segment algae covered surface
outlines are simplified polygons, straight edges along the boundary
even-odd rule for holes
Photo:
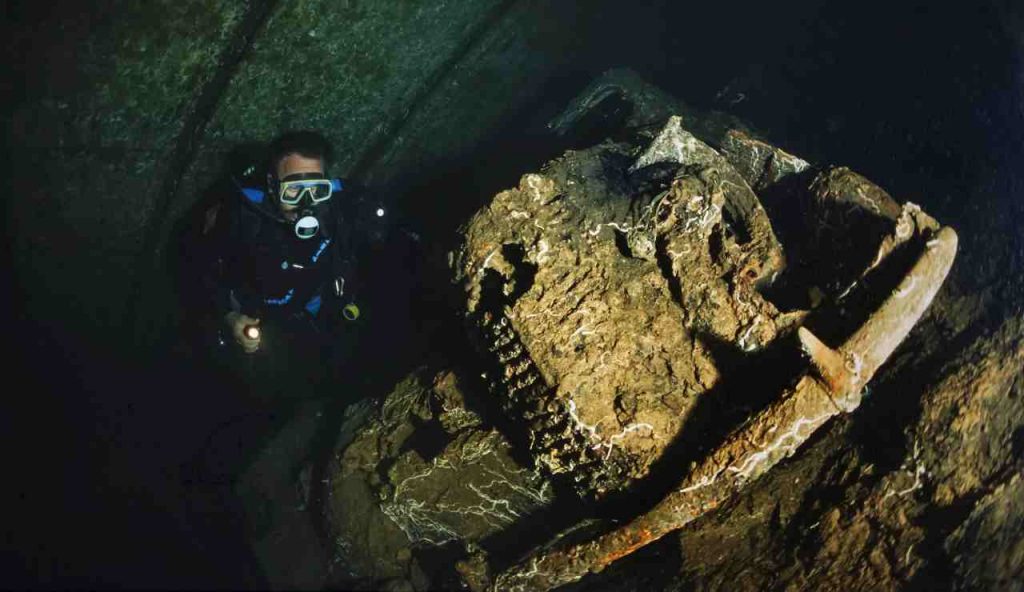
[[[207,141],[220,144],[256,139],[265,141],[286,129],[319,129],[336,145],[338,171],[349,171],[370,144],[408,104],[411,97],[463,41],[463,35],[499,3],[462,0],[430,3],[412,2],[330,2],[326,0],[303,0],[281,3],[266,24],[263,33],[254,40],[250,54],[231,83],[212,122]]]
[[[37,49],[50,67],[8,115],[12,140],[20,148],[12,153],[14,170],[32,174],[17,174],[12,182],[20,199],[10,201],[15,268],[25,290],[41,296],[30,300],[36,309],[58,311],[54,320],[88,333],[96,327],[118,327],[148,223],[155,212],[170,161],[195,97],[214,75],[222,52],[242,16],[242,5],[236,2],[119,2],[96,14],[71,10],[58,17],[71,42]],[[87,37],[75,36],[77,26],[89,27]],[[46,224],[40,227],[40,212],[45,212]]]

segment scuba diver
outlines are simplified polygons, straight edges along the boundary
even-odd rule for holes
[[[281,376],[282,364],[287,375],[313,378],[306,372],[338,367],[340,357],[354,346],[361,313],[357,300],[356,257],[358,234],[372,233],[385,213],[382,207],[371,205],[344,182],[327,176],[333,150],[325,136],[309,130],[283,133],[270,144],[264,168],[251,163],[221,186],[225,196],[205,212],[202,231],[209,265],[204,282],[217,328],[215,349],[231,349],[251,359],[245,365],[253,369],[252,356],[263,355],[258,367],[271,376]]]

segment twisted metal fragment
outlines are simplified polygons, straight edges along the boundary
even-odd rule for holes
[[[601,571],[611,563],[682,527],[725,502],[745,484],[759,477],[784,458],[790,456],[821,426],[840,412],[851,412],[859,405],[862,388],[902,341],[930,304],[945,278],[955,257],[958,236],[951,228],[942,228],[930,237],[918,259],[897,287],[859,329],[837,350],[830,349],[806,329],[799,330],[802,345],[812,362],[812,371],[807,373],[777,401],[761,412],[693,470],[676,488],[652,509],[623,526],[587,542],[534,555],[498,575],[489,587],[496,591],[547,590],[576,581],[588,573]]]

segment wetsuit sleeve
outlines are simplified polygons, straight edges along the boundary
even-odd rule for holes
[[[242,282],[238,275],[241,268],[239,250],[242,243],[240,213],[237,201],[228,196],[218,204],[214,219],[207,232],[210,257],[206,291],[209,296],[208,306],[215,316],[221,317],[230,311],[238,311],[253,315],[257,312],[243,305],[244,298],[240,298],[239,292]]]

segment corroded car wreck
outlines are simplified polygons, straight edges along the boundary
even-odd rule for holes
[[[495,386],[527,434],[532,456],[552,475],[570,473],[580,495],[596,497],[640,479],[678,432],[695,402],[718,382],[720,372],[708,347],[709,340],[729,343],[746,352],[765,346],[794,324],[797,316],[781,314],[755,287],[780,272],[785,258],[765,212],[741,176],[718,154],[682,129],[674,117],[646,152],[634,161],[629,145],[606,144],[568,156],[550,166],[547,174],[526,175],[517,190],[502,192],[468,227],[458,275],[467,290],[470,319],[489,337],[488,346],[503,367]]]
[[[335,458],[328,520],[352,582],[406,582],[420,590],[444,579],[412,560],[411,548],[456,544],[470,554],[458,567],[463,583],[475,589],[551,589],[598,571],[718,507],[797,448],[832,417],[858,408],[864,387],[929,306],[954,260],[957,237],[911,203],[900,205],[874,184],[846,168],[817,167],[736,129],[715,135],[715,148],[685,129],[686,120],[673,114],[627,138],[567,153],[498,195],[464,227],[464,243],[449,261],[463,294],[468,333],[481,355],[482,381],[456,379],[456,372],[411,379],[397,389]],[[652,479],[670,482],[651,504],[639,504],[631,516],[567,543],[539,540],[525,557],[501,556],[501,536],[542,518],[562,495],[587,508],[644,487]],[[704,429],[708,415],[727,416],[725,387],[738,384],[759,394],[743,399],[747,412],[686,465],[666,468],[688,430]],[[782,350],[803,361],[771,378],[730,375],[750,372],[752,359],[775,359]],[[374,528],[383,533],[375,544],[355,539]],[[352,499],[360,499],[367,513],[352,512]],[[400,558],[381,562],[370,555]]]
[[[519,189],[503,192],[469,224],[459,275],[468,292],[468,313],[505,372],[491,387],[527,434],[532,458],[554,478],[566,473],[584,497],[622,489],[641,477],[677,437],[692,410],[728,370],[716,364],[707,344],[714,341],[751,353],[797,330],[808,311],[780,312],[757,288],[777,278],[784,268],[784,255],[766,213],[750,187],[765,184],[758,161],[783,164],[792,175],[807,169],[807,163],[734,132],[720,154],[680,127],[680,119],[673,116],[641,155],[630,163],[630,147],[610,143],[566,156],[541,175],[524,176]],[[689,472],[677,490],[633,523],[585,545],[536,557],[498,577],[497,589],[548,588],[576,580],[720,505],[727,496],[792,452],[832,415],[857,408],[862,388],[927,308],[951,266],[957,238],[910,203],[901,209],[880,189],[846,169],[828,169],[814,176],[806,190],[823,210],[856,221],[870,218],[883,232],[858,236],[876,254],[853,278],[841,262],[827,284],[854,283],[901,244],[924,249],[890,296],[841,347],[833,351],[802,327],[799,337],[815,368]],[[594,179],[613,179],[619,182],[596,190]],[[854,226],[834,231],[838,240]]]

